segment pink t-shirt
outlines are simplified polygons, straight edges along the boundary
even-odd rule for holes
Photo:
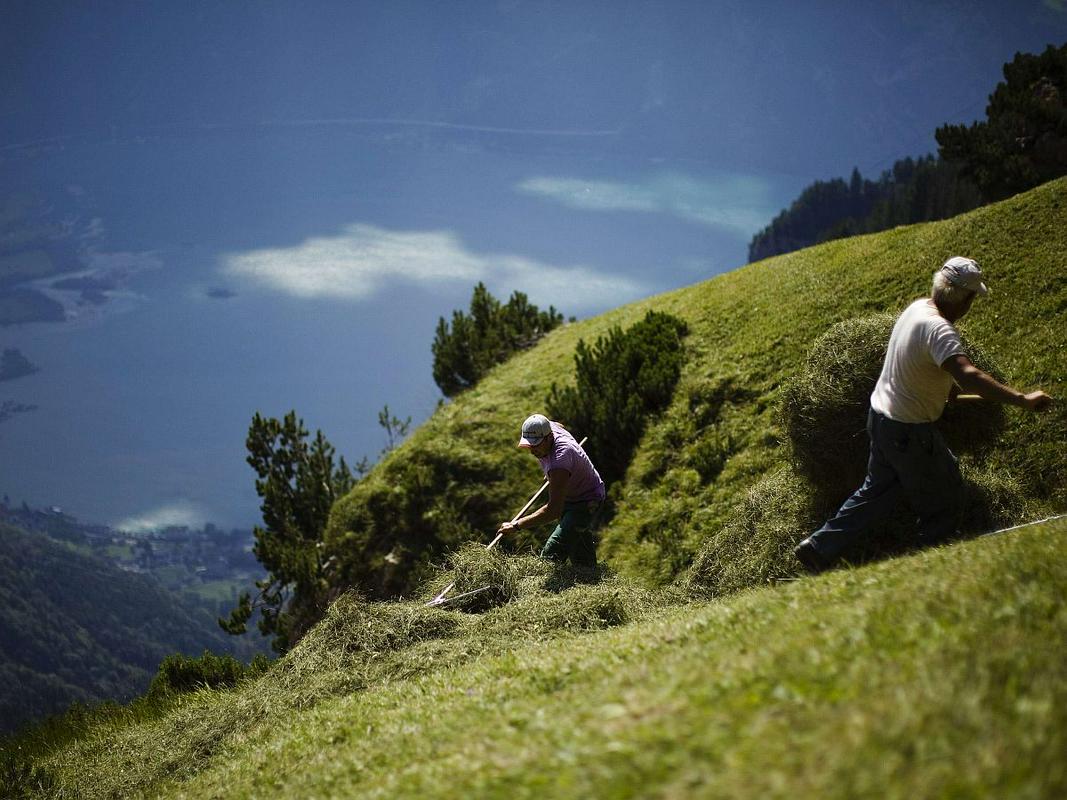
[[[538,459],[546,478],[551,470],[562,469],[570,473],[566,494],[565,502],[575,502],[602,501],[606,495],[604,483],[587,455],[570,433],[558,422],[550,422],[554,438],[554,449],[546,456]]]

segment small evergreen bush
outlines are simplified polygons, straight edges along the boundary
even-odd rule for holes
[[[269,574],[255,583],[260,591],[253,597],[250,592],[242,593],[228,619],[218,619],[219,627],[233,635],[242,635],[255,610],[260,610],[259,631],[265,635],[273,635],[272,648],[282,654],[320,617],[326,601],[323,595],[324,564],[321,545],[324,531],[333,503],[354,487],[356,479],[343,457],[335,464],[335,451],[320,429],[309,443],[309,431],[293,410],[280,420],[255,413],[247,436],[248,464],[257,472],[256,491],[262,499],[263,526],[255,526],[253,553]],[[390,423],[387,405],[380,418]]]
[[[682,339],[688,332],[687,323],[667,313],[650,311],[643,320],[624,331],[617,327],[590,346],[580,339],[575,352],[576,385],[562,387],[552,384],[547,400],[550,417],[564,421],[578,436],[587,435],[595,448],[597,468],[606,483],[621,480],[644,430],[648,417],[663,410],[670,402],[684,362]]]
[[[541,311],[521,292],[514,292],[506,304],[502,304],[479,282],[473,290],[469,316],[460,310],[454,311],[450,326],[442,316],[439,320],[432,348],[434,381],[446,397],[453,397],[476,384],[491,367],[506,360],[516,351],[530,347],[545,334],[563,322],[563,316],[551,305],[547,311]]]

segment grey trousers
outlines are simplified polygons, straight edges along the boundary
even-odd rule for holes
[[[930,544],[955,534],[962,508],[962,480],[956,459],[932,423],[909,424],[895,421],[871,409],[868,416],[867,431],[871,442],[867,475],[863,484],[811,538],[819,554],[828,559],[835,559],[847,545],[890,511],[897,502],[904,500],[917,515],[920,536]]]

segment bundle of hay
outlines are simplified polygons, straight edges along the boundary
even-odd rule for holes
[[[481,544],[468,542],[449,555],[448,569],[424,587],[423,592],[427,600],[436,596],[439,591],[450,583],[455,584],[449,595],[454,597],[487,587],[484,591],[458,601],[450,607],[472,612],[479,612],[506,604],[539,583],[547,579],[552,571],[552,563],[532,556],[510,556],[497,547],[489,551]]]
[[[869,442],[865,431],[870,396],[881,370],[895,317],[887,313],[869,317],[847,320],[836,325],[814,342],[803,371],[788,383],[783,392],[782,421],[792,448],[796,468],[827,498],[843,499],[862,483],[866,470]],[[997,404],[982,402],[948,407],[938,426],[953,451],[976,454],[993,444],[1004,425],[1003,409]],[[965,340],[964,344],[972,363],[999,378],[999,371],[981,349]]]
[[[622,592],[632,600],[637,597],[619,581],[611,570],[601,565],[592,568],[558,563],[539,557],[510,555],[498,549],[488,550],[476,543],[467,543],[449,556],[449,569],[423,586],[422,595],[428,600],[436,596],[443,587],[455,582],[447,596],[457,599],[444,607],[465,612],[483,613],[514,605],[531,610],[543,604],[550,618],[554,613],[550,608],[564,608],[567,602],[582,604],[587,600],[586,591],[592,592],[588,597],[599,597],[601,592]],[[597,616],[598,610],[586,610],[577,615],[587,619]],[[602,619],[614,619],[615,613],[605,608]],[[556,598],[564,595],[570,599],[565,602]],[[582,622],[575,629],[590,627]],[[468,597],[461,595],[483,589]],[[572,629],[571,622],[561,626]],[[520,617],[527,612],[516,610]],[[633,589],[643,596],[643,590]]]
[[[848,320],[836,325],[816,340],[809,353],[803,370],[786,385],[782,401],[782,418],[798,471],[829,494],[842,495],[855,489],[865,476],[868,442],[865,430],[870,394],[880,373],[894,319],[892,315],[883,314],[865,318]]]

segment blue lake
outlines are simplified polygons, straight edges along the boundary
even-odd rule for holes
[[[637,160],[609,145],[561,138],[532,142],[514,135],[322,124],[318,126],[155,130],[62,140],[37,147],[7,148],[0,159],[0,192],[8,197],[34,195],[36,215],[63,230],[55,236],[72,255],[62,270],[109,280],[105,303],[79,303],[77,293],[55,293],[47,280],[34,284],[65,303],[68,321],[0,327],[0,346],[18,348],[40,372],[0,384],[0,400],[37,406],[0,424],[0,494],[38,506],[57,505],[84,520],[137,527],[163,523],[249,525],[259,518],[252,471],[244,462],[244,439],[254,411],[278,417],[295,408],[312,430],[320,428],[350,462],[377,455],[385,440],[376,418],[383,405],[417,423],[430,415],[441,396],[432,380],[430,345],[438,318],[467,305],[473,284],[481,279],[501,299],[519,288],[541,306],[553,304],[566,315],[588,316],[641,296],[693,283],[744,263],[748,239],[797,193],[806,180],[783,174],[738,174],[706,163]]]

